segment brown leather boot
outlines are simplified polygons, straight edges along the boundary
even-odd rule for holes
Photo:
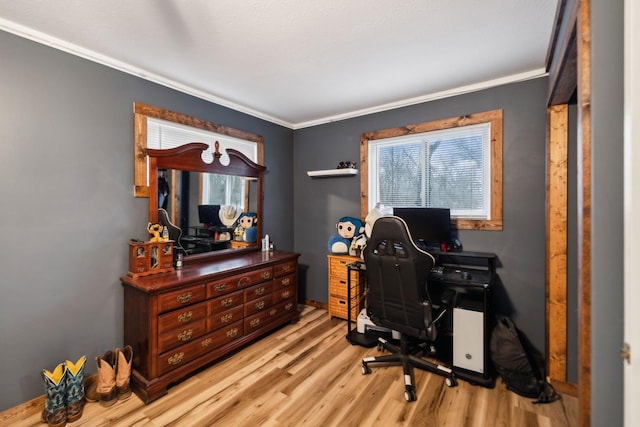
[[[116,350],[116,387],[118,400],[125,400],[131,396],[130,379],[133,354],[133,349],[129,344],[124,347]]]
[[[98,368],[97,381],[88,383],[85,395],[86,400],[90,402],[99,401],[101,405],[107,407],[112,405],[117,401],[116,382],[116,352],[109,350],[101,357],[96,357],[96,361]]]

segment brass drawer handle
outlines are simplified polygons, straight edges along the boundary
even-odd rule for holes
[[[266,272],[262,272],[261,274],[261,278],[264,279],[269,279],[271,276],[271,272],[267,271]]]
[[[264,294],[266,290],[265,287],[260,287],[256,289],[255,290],[255,294],[258,296],[260,296]]]
[[[215,291],[220,292],[224,291],[225,290],[227,285],[226,283],[221,283],[223,284],[218,284],[214,286]]]
[[[285,309],[286,311],[290,311],[293,307],[293,303],[289,303],[285,305]]]
[[[281,292],[282,297],[286,299],[287,298],[290,296],[290,291],[288,290]]]
[[[188,311],[179,315],[178,318],[179,322],[184,323],[185,323],[189,322],[192,318],[193,314],[192,311]]]
[[[290,278],[287,278],[283,279],[281,283],[283,284],[281,285],[288,286],[290,283]]]
[[[250,325],[251,327],[255,327],[259,325],[260,323],[260,318],[255,318],[257,319],[254,319],[250,321]]]
[[[190,301],[192,297],[193,296],[191,292],[188,292],[177,296],[176,298],[179,303],[184,304]]]
[[[291,266],[290,265],[286,265],[282,267],[282,271],[285,272],[289,272],[291,268]]]
[[[201,346],[203,347],[207,347],[212,344],[212,340],[211,338],[207,338],[201,341]]]
[[[223,315],[220,319],[222,323],[226,323],[230,322],[233,318],[233,314],[232,313],[228,313],[228,314]]]
[[[228,338],[232,338],[237,336],[238,334],[238,328],[234,328],[232,329],[228,330],[226,334]]]
[[[256,303],[255,306],[256,309],[261,310],[265,307],[265,303],[264,301],[260,301]]]
[[[226,298],[221,301],[221,305],[224,307],[230,307],[233,303],[233,298],[229,297],[230,298]]]
[[[171,365],[175,365],[181,363],[184,357],[184,352],[180,352],[173,355],[168,358],[168,363]]]
[[[192,329],[188,329],[188,330],[183,331],[177,335],[178,340],[183,341],[183,342],[191,340],[191,339],[193,335],[193,331]]]
[[[271,317],[275,316],[277,314],[277,310],[276,309],[272,309],[269,314],[270,314]]]

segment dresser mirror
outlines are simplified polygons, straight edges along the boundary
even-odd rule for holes
[[[177,237],[170,232],[170,238],[177,241],[184,250],[187,262],[240,252],[259,250],[262,231],[263,173],[266,168],[252,161],[239,151],[232,149],[221,150],[218,142],[216,141],[212,157],[209,145],[204,143],[192,143],[169,149],[144,149],[149,159],[149,222],[162,222],[158,208],[163,208],[168,214],[169,221],[181,229],[181,236]],[[237,241],[234,231],[235,219],[242,212],[255,212],[257,216],[256,242]]]

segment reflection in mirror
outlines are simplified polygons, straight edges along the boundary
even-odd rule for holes
[[[183,250],[194,262],[200,259],[244,251],[260,250],[258,236],[262,236],[262,203],[263,193],[262,178],[265,167],[255,163],[240,152],[230,148],[225,150],[229,163],[222,164],[219,144],[216,140],[212,162],[204,162],[201,154],[210,147],[204,143],[191,143],[170,149],[144,149],[149,159],[149,222],[158,222],[159,210],[165,209],[172,224],[180,228],[181,233],[174,231],[174,235],[181,234],[179,250]],[[237,222],[247,227],[255,225],[252,229],[237,233]],[[251,220],[247,226],[246,213],[253,213],[257,221]]]
[[[257,212],[257,180],[249,178],[224,174],[192,172],[169,169],[158,171],[158,207],[167,211],[171,223],[182,230],[180,241],[176,242],[186,255],[256,245],[258,242],[248,243],[243,240],[243,233],[237,229],[239,215],[244,212]]]

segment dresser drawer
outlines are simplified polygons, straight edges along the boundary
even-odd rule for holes
[[[170,349],[192,341],[206,333],[206,323],[205,318],[189,325],[161,334],[158,341],[158,352],[162,353]]]
[[[223,312],[240,305],[244,302],[244,298],[243,291],[238,291],[232,293],[221,296],[208,301],[207,304],[207,311],[209,317],[217,313]]]
[[[248,334],[257,330],[266,325],[275,318],[278,311],[275,307],[271,307],[269,310],[265,310],[256,314],[249,316],[245,317],[244,326],[245,334]]]
[[[269,280],[273,277],[273,272],[271,267],[260,269],[243,274],[231,276],[226,278],[210,282],[207,286],[207,298],[215,297],[239,289],[245,288],[252,285]]]
[[[289,274],[295,273],[297,269],[297,261],[291,261],[293,262],[284,263],[275,265],[273,269],[274,271],[274,277],[278,277]]]
[[[272,293],[273,285],[273,281],[263,283],[256,285],[244,290],[244,300],[245,304],[255,299],[263,297]]]
[[[244,310],[243,306],[241,305],[228,310],[221,312],[216,313],[207,317],[207,331],[210,332],[232,323],[239,320],[243,318]]]
[[[297,296],[295,287],[290,286],[285,288],[277,290],[274,290],[273,295],[273,303],[276,304],[287,299],[296,297]]]
[[[170,312],[159,316],[158,321],[158,333],[160,334],[177,328],[182,326],[186,326],[205,317],[207,310],[207,303],[204,302]]]
[[[273,280],[274,292],[281,289],[294,287],[297,285],[296,280],[296,276],[294,274],[288,275],[277,277]]]
[[[162,294],[158,296],[158,307],[160,313],[193,304],[205,300],[205,285],[202,284],[167,293]]]
[[[273,297],[271,293],[261,298],[254,299],[244,304],[244,312],[245,316],[247,316],[264,310],[270,307],[273,303]]]
[[[243,327],[242,320],[238,322],[186,344],[159,355],[158,358],[158,365],[159,375],[162,375],[187,363],[205,353],[243,336]]]

